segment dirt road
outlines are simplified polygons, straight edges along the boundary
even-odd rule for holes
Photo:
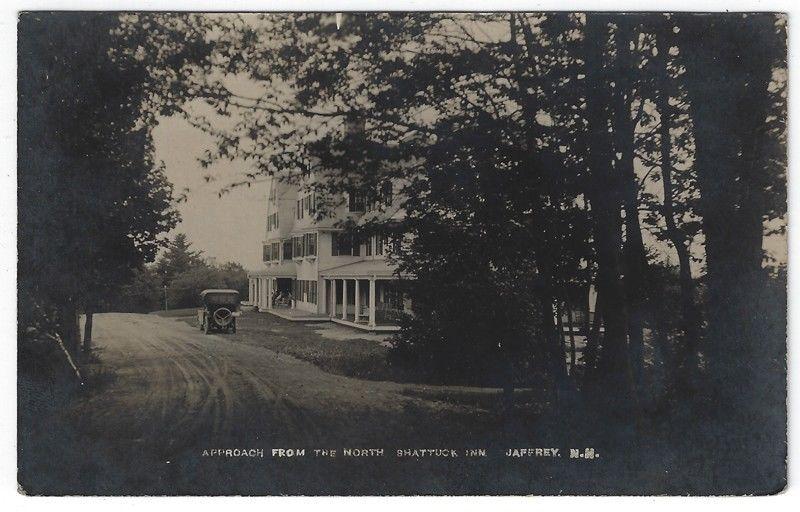
[[[407,394],[409,386],[383,382],[368,382],[330,374],[309,363],[259,347],[237,342],[231,335],[205,335],[183,322],[151,315],[103,314],[95,318],[95,340],[104,369],[114,373],[114,379],[102,393],[92,397],[84,405],[88,420],[100,432],[114,431],[114,438],[125,438],[137,442],[158,443],[168,450],[200,440],[229,443],[257,441],[286,444],[353,441],[355,435],[362,441],[378,442],[387,436],[387,418],[392,417],[389,425],[402,418],[404,409],[428,409],[432,413],[448,406],[415,398]]]
[[[219,334],[206,335],[183,321],[151,315],[104,314],[94,317],[94,337],[100,373],[93,389],[71,413],[83,442],[92,453],[90,473],[95,474],[87,492],[180,493],[206,493],[333,492],[337,489],[358,492],[380,491],[379,475],[397,473],[397,465],[375,461],[314,460],[308,456],[316,449],[369,448],[384,448],[387,454],[400,447],[465,447],[474,445],[470,439],[477,436],[485,443],[484,415],[472,407],[430,399],[432,388],[387,382],[365,381],[326,373],[313,364],[241,341],[238,336]],[[266,458],[255,460],[206,457],[207,449],[264,449]],[[289,466],[270,456],[273,448],[307,449],[305,460],[294,459]],[[408,469],[421,470],[428,461]]]
[[[442,391],[471,398],[483,394],[483,403],[496,403],[493,390],[470,388],[442,388],[356,379],[325,372],[313,364],[250,342],[243,335],[206,335],[182,320],[151,315],[104,314],[94,317],[94,337],[97,360],[91,388],[62,418],[43,422],[30,433],[34,443],[28,443],[25,475],[21,480],[26,492],[50,494],[425,494],[529,492],[547,488],[548,479],[563,478],[573,489],[586,491],[595,476],[590,464],[579,468],[560,458],[509,459],[504,455],[509,447],[566,447],[561,420],[517,420],[458,399],[443,399]],[[400,456],[398,450],[433,450],[458,452],[458,457]],[[378,457],[344,457],[344,448],[384,450]],[[277,457],[272,449],[304,449],[304,456]],[[227,449],[264,454],[260,456],[220,456]],[[567,439],[585,446],[598,446],[573,435]],[[314,450],[337,450],[337,457],[316,454]],[[470,449],[485,449],[486,456],[468,456]]]

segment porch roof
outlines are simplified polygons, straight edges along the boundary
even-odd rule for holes
[[[296,269],[296,265],[294,261],[285,261],[278,265],[271,266],[265,269],[249,274],[249,277],[296,277],[297,272]]]
[[[374,260],[363,260],[319,271],[322,278],[342,278],[346,277],[359,278],[368,278],[374,276],[389,279],[395,277],[395,273],[396,267],[388,264],[383,260],[378,259]]]

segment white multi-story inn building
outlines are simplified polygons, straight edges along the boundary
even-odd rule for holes
[[[339,205],[318,219],[316,193],[306,186],[314,180],[313,174],[301,184],[291,184],[276,177],[270,178],[267,189],[266,228],[262,249],[264,269],[249,275],[249,301],[261,311],[269,312],[288,319],[306,321],[331,321],[370,331],[390,331],[398,329],[397,318],[401,312],[410,310],[410,302],[393,289],[392,282],[396,277],[395,268],[386,259],[388,241],[382,236],[373,236],[367,240],[355,241],[338,226],[343,220],[365,221],[379,214],[386,219],[399,218],[405,213],[395,206],[391,186],[382,191],[380,202],[369,202],[357,195],[343,194]]]

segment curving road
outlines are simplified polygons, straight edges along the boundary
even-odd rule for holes
[[[28,491],[52,494],[421,494],[450,494],[505,491],[532,492],[535,482],[546,482],[558,468],[569,471],[571,481],[580,483],[571,465],[557,466],[541,460],[507,461],[502,454],[508,446],[554,446],[524,422],[503,422],[489,404],[499,402],[493,389],[422,386],[360,380],[327,373],[315,365],[263,347],[262,332],[243,328],[235,335],[205,335],[182,320],[151,315],[101,314],[94,317],[94,337],[97,357],[92,387],[67,416],[50,452],[58,478],[28,486]],[[396,456],[396,449],[489,449],[490,457],[422,458]],[[264,457],[206,456],[204,452],[216,449],[264,450]],[[346,457],[343,448],[382,449],[386,452],[379,457]],[[271,449],[306,449],[306,456],[288,459],[273,456]],[[286,336],[286,326],[271,323],[263,336]],[[313,449],[338,449],[338,458],[318,458]]]
[[[424,420],[451,413],[458,415],[469,412],[453,405],[416,398],[413,389],[421,387],[385,382],[363,381],[327,373],[310,363],[263,348],[241,342],[231,335],[206,335],[182,321],[151,315],[112,313],[95,316],[94,338],[102,369],[109,377],[101,392],[90,397],[81,405],[79,413],[87,431],[121,442],[140,443],[166,454],[202,446],[238,446],[256,442],[270,446],[306,446],[324,443],[374,444],[404,436],[416,436],[418,429],[432,426]]]

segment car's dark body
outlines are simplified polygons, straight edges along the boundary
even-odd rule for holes
[[[202,308],[198,309],[198,323],[201,330],[208,334],[213,330],[229,332],[236,332],[236,323],[237,317],[241,315],[239,291],[229,289],[208,289],[201,292],[201,296]]]

